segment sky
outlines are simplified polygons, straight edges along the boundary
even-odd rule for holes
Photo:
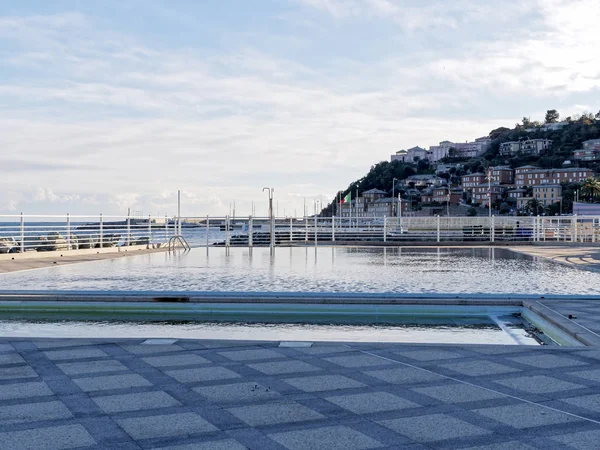
[[[99,2],[83,0],[0,0],[0,203],[0,214],[85,214],[126,215],[128,208],[138,215],[174,215],[178,189],[182,192],[182,216],[229,215],[235,202],[237,215],[267,213],[268,198],[262,187],[272,187],[279,215],[302,215],[305,201],[311,214],[315,200],[326,202],[377,163],[403,148],[434,145],[443,140],[459,142],[483,136],[498,126],[514,126],[524,115],[542,121],[546,109],[556,109],[564,116],[600,110],[600,52],[598,42],[599,0],[455,0],[451,2],[427,0],[109,0]]]

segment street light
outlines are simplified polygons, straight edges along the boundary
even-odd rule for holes
[[[271,253],[273,252],[274,244],[274,232],[273,209],[273,202],[274,188],[272,188],[264,187],[262,192],[267,191],[269,200],[269,210],[270,232],[270,245]]]

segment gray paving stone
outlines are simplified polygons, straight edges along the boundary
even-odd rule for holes
[[[454,363],[442,364],[440,366],[465,375],[470,376],[483,376],[519,372],[519,370],[508,366],[489,361],[477,360],[478,361],[458,362]]]
[[[136,355],[147,355],[163,353],[181,351],[185,350],[183,348],[177,345],[122,345],[122,348],[127,351]]]
[[[450,359],[463,358],[464,356],[458,353],[446,350],[432,349],[425,349],[427,350],[407,351],[395,351],[396,354],[401,355],[408,358],[420,361],[433,361]]]
[[[323,415],[297,403],[271,403],[260,405],[253,405],[231,408],[227,410],[250,426],[257,426],[296,422],[321,419],[325,418]]]
[[[507,442],[486,445],[480,446],[470,447],[464,450],[537,450],[537,448],[518,441],[511,441]]]
[[[569,398],[561,398],[560,401],[579,407],[587,409],[596,412],[600,412],[600,394],[596,394],[592,395],[588,395]]]
[[[484,389],[465,384],[457,383],[438,386],[415,388],[412,390],[436,399],[445,403],[460,403],[474,401],[480,401],[506,397],[504,395]]]
[[[417,442],[432,442],[458,438],[480,436],[491,434],[491,431],[475,426],[466,422],[445,414],[433,414],[429,415],[383,420],[377,422],[382,425]]]
[[[188,412],[164,415],[130,418],[116,418],[117,423],[134,439],[147,439],[172,436],[186,436],[215,431],[217,431],[216,427],[195,413]]]
[[[295,378],[290,378],[283,380],[287,383],[305,392],[313,392],[328,391],[364,387],[364,384],[344,376],[340,375],[318,375],[316,376],[311,376]]]
[[[44,352],[46,356],[50,359],[54,361],[68,360],[73,359],[96,358],[101,358],[109,356],[105,352],[97,348],[90,347],[88,348],[79,348],[59,350],[49,351]]]
[[[78,347],[82,346],[93,345],[91,342],[78,339],[61,339],[59,340],[53,340],[33,341],[33,343],[38,349],[43,350],[53,349],[67,347]]]
[[[48,420],[63,419],[73,417],[71,413],[61,401],[52,401],[50,402],[42,402],[11,405],[5,405],[0,408],[0,424],[5,425],[10,424]]]
[[[147,357],[141,359],[152,366],[158,367],[181,366],[208,364],[212,364],[212,361],[195,354],[186,352],[181,354]]]
[[[0,434],[0,442],[3,450],[58,450],[85,447],[96,445],[96,442],[83,426],[78,424],[51,427],[28,429],[28,430],[4,432]]]
[[[13,346],[8,343],[0,343],[0,352],[14,352],[15,350]]]
[[[240,378],[240,375],[226,368],[217,366],[217,367],[192,368],[167,371],[165,373],[180,382],[185,383],[207,381],[230,379],[236,378]]]
[[[238,383],[222,385],[198,387],[193,388],[194,391],[205,397],[210,401],[216,403],[233,403],[240,402],[257,401],[279,397],[280,395],[266,386],[253,382],[248,382],[244,383]]]
[[[348,368],[369,367],[387,365],[394,364],[388,360],[374,356],[365,354],[355,354],[353,355],[346,355],[324,358],[324,359],[332,363]]]
[[[283,358],[285,355],[276,351],[268,349],[251,349],[247,350],[241,350],[235,351],[219,352],[219,354],[233,361],[241,361],[258,360]]]
[[[0,380],[7,380],[25,378],[34,378],[39,375],[29,366],[14,366],[12,367],[4,368],[0,370]]]
[[[268,375],[276,375],[296,373],[319,371],[320,368],[299,360],[285,360],[287,361],[275,362],[270,362],[250,364],[248,366],[252,368]]]
[[[587,363],[571,358],[563,356],[543,354],[544,355],[531,355],[516,357],[510,357],[509,359],[516,362],[539,368],[548,369],[570,367],[575,367],[587,365]]]
[[[595,369],[597,370],[582,371],[567,373],[569,375],[592,381],[599,382],[600,382],[600,369]]]
[[[290,450],[319,450],[323,449],[332,450],[356,450],[376,448],[384,446],[381,443],[347,426],[334,426],[330,427],[317,428],[284,432],[270,434],[269,437]]]
[[[154,391],[150,392],[136,393],[126,394],[95,397],[91,399],[104,411],[109,414],[127,411],[148,410],[159,408],[178,406],[182,405],[181,403],[163,391]]]
[[[518,429],[524,429],[541,426],[567,423],[580,421],[580,419],[545,408],[529,404],[514,405],[494,407],[474,410],[475,412]]]
[[[592,430],[586,431],[556,435],[549,438],[555,441],[559,442],[571,448],[578,450],[590,450],[599,448],[600,438],[600,430]]]
[[[526,347],[518,345],[499,345],[491,346],[485,345],[481,346],[477,345],[471,345],[464,348],[470,351],[486,355],[499,355],[519,353],[524,352],[531,351],[535,351],[537,347]]]
[[[66,375],[76,375],[92,373],[112,372],[121,371],[128,371],[129,369],[120,362],[116,360],[102,360],[98,361],[77,362],[67,363],[58,363],[57,365]]]
[[[5,400],[33,397],[44,396],[50,396],[54,395],[53,391],[48,386],[45,382],[28,382],[26,383],[19,383],[3,385],[0,385],[0,400]]]
[[[165,447],[155,447],[154,450],[245,450],[248,448],[233,439],[226,439],[224,440],[203,442],[187,444]]]
[[[358,394],[326,397],[326,400],[348,410],[357,414],[366,414],[378,412],[398,410],[402,409],[419,407],[420,405],[392,394],[385,392],[370,392]]]
[[[297,351],[301,352],[308,355],[318,355],[339,353],[352,352],[355,350],[345,345],[327,344],[316,344],[309,348],[297,348]]]
[[[536,376],[524,376],[494,381],[494,382],[513,389],[535,394],[545,394],[577,389],[586,387],[584,386],[547,376],[539,375]]]
[[[405,366],[396,368],[364,372],[368,375],[379,379],[391,384],[405,384],[427,382],[446,380],[445,378],[439,375],[427,371]]]
[[[139,345],[151,345],[162,346],[171,345],[178,341],[178,339],[166,338],[151,338],[144,341]]]
[[[7,353],[3,354],[0,354],[0,365],[7,364],[20,364],[25,363],[24,359],[17,353]]]
[[[82,390],[86,392],[117,389],[124,389],[134,387],[144,387],[153,385],[148,380],[137,374],[125,374],[121,375],[115,375],[85,378],[73,379],[73,380]]]

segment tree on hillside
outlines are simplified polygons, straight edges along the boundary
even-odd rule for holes
[[[500,127],[490,131],[489,136],[493,140],[498,138],[499,137],[508,133],[512,130],[506,127]]]
[[[600,196],[600,183],[595,177],[591,177],[586,179],[582,187],[582,194],[588,198],[590,202],[595,202],[596,197]]]
[[[545,123],[554,123],[558,122],[559,117],[559,113],[554,109],[550,109],[552,110],[547,110],[545,117]]]

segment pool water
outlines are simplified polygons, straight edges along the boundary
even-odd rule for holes
[[[494,323],[483,319],[478,323],[405,324],[383,325],[359,325],[283,323],[268,323],[186,322],[89,321],[62,321],[18,320],[0,321],[0,336],[26,338],[38,337],[65,338],[157,338],[274,341],[311,341],[429,343],[466,344],[539,345],[538,341],[532,336],[516,321],[504,322],[504,327],[508,325],[510,334]]]
[[[97,262],[62,266],[0,275],[0,290],[113,290],[299,292],[429,293],[494,294],[527,294],[588,295],[600,292],[600,273],[583,271],[517,253],[501,248],[389,248],[357,247],[304,247],[276,248],[272,256],[267,248],[209,248],[194,248],[191,252],[157,253]]]

